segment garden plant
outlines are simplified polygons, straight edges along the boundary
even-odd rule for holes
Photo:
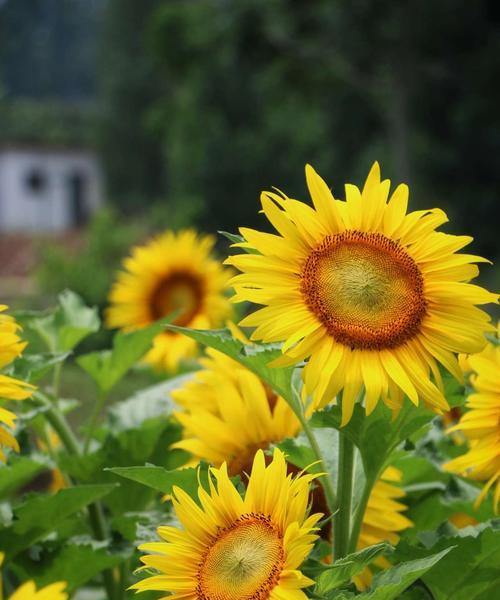
[[[102,316],[71,290],[62,291],[52,311],[15,311],[3,306],[0,315],[0,600],[121,600],[127,598],[190,600],[394,600],[490,600],[500,596],[500,521],[495,518],[500,502],[500,349],[497,327],[482,305],[498,305],[498,295],[472,283],[484,258],[461,252],[473,239],[437,231],[448,219],[441,209],[409,211],[409,188],[403,183],[392,189],[375,162],[362,188],[346,183],[345,192],[333,191],[310,165],[305,172],[310,199],[292,199],[279,190],[263,192],[260,206],[274,233],[241,227],[239,234],[220,232],[221,240],[231,241],[231,255],[221,263],[214,254],[215,237],[190,230],[168,231],[132,249],[110,286],[109,303]],[[62,385],[68,365],[77,366],[95,385],[94,404],[83,422],[77,420],[81,398],[65,398]],[[159,382],[119,400],[111,394],[130,371],[153,369]],[[110,349],[86,351],[87,343],[103,328],[116,329]]]

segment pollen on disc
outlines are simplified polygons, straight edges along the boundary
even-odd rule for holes
[[[302,272],[302,293],[309,307],[324,325],[328,332],[339,342],[354,348],[380,349],[396,347],[417,333],[426,309],[426,304],[423,292],[423,278],[414,260],[401,245],[379,233],[348,231],[341,234],[329,236],[309,255]]]
[[[277,585],[283,566],[283,540],[269,519],[263,515],[242,515],[231,527],[222,531],[214,541],[203,559],[198,578],[197,596],[199,600],[233,600],[237,598],[241,600],[267,600],[272,589]]]

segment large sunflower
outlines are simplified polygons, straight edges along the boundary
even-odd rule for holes
[[[304,370],[305,389],[321,407],[331,401],[343,390],[342,425],[350,420],[356,399],[364,385],[366,412],[371,413],[380,397],[395,411],[400,407],[405,393],[415,405],[421,399],[438,413],[447,409],[438,368],[439,362],[458,378],[462,377],[455,354],[477,352],[485,346],[484,332],[491,330],[488,315],[474,305],[497,301],[497,296],[468,282],[479,273],[475,262],[484,262],[481,257],[455,253],[471,241],[471,237],[450,235],[434,231],[448,219],[440,208],[407,213],[408,187],[401,183],[388,200],[390,181],[380,181],[379,165],[374,163],[362,191],[353,185],[346,185],[346,201],[335,200],[326,184],[310,166],[306,166],[306,177],[314,208],[280,194],[268,192],[262,194],[262,210],[280,235],[264,233],[244,228],[240,230],[246,241],[238,245],[258,252],[233,256],[226,261],[243,272],[232,279],[236,301],[250,301],[265,306],[244,319],[241,324],[256,327],[252,338],[272,342],[283,341],[283,357],[276,364],[291,364],[309,358]]]
[[[247,369],[219,352],[208,348],[208,357],[201,360],[204,368],[196,373],[192,380],[171,395],[185,410],[175,413],[184,428],[184,439],[174,445],[191,453],[196,461],[205,460],[218,467],[225,461],[228,465],[228,471],[231,476],[250,471],[256,450],[268,448],[272,443],[297,435],[300,426],[299,421],[284,399],[278,396],[255,375]]]
[[[16,358],[20,356],[26,345],[17,334],[19,327],[14,319],[8,315],[0,314],[0,369],[8,365]],[[31,396],[34,389],[31,385],[9,376],[0,373],[0,403],[4,400],[22,400]],[[16,418],[15,414],[0,405],[0,461],[5,461],[5,456],[1,447],[8,447],[16,451],[20,451],[17,441],[7,428],[14,428]],[[7,307],[4,305],[0,305],[0,313],[4,311]],[[8,426],[6,428],[1,425]]]
[[[399,541],[399,532],[413,526],[412,522],[402,514],[408,508],[398,500],[405,496],[405,491],[393,483],[401,481],[402,473],[394,467],[388,467],[374,486],[368,501],[358,543],[358,550],[387,540],[395,547]],[[355,582],[359,589],[365,589],[371,585],[372,575],[371,569],[367,568],[355,578]],[[374,562],[379,568],[386,568],[390,566],[389,561],[382,556]]]
[[[25,583],[14,592],[7,600],[68,600],[68,595],[65,591],[66,587],[66,583],[62,582],[53,583],[41,589],[37,590],[34,581],[30,581]],[[3,599],[2,588],[2,579],[0,573],[0,599]],[[0,552],[0,567],[2,566],[4,558],[4,554]]]
[[[192,328],[205,329],[219,326],[230,313],[229,303],[222,293],[230,275],[211,255],[215,239],[211,236],[200,236],[190,229],[176,233],[168,231],[144,245],[133,248],[131,255],[123,261],[124,270],[119,273],[109,295],[110,306],[107,311],[107,326],[130,330],[139,329],[175,311],[179,311],[175,324]],[[196,343],[188,337],[172,332],[164,332],[155,338],[153,347],[146,357],[147,362],[173,371],[182,359],[196,354]]]
[[[262,450],[256,454],[245,495],[241,497],[229,478],[226,464],[211,470],[215,483],[211,481],[209,494],[200,485],[198,492],[200,506],[181,489],[175,487],[173,501],[175,511],[183,529],[167,526],[159,528],[158,532],[164,542],[142,544],[141,550],[153,552],[142,559],[146,566],[157,570],[161,574],[144,579],[131,587],[140,591],[153,590],[171,593],[172,600],[231,600],[237,597],[241,600],[305,600],[306,596],[301,589],[314,583],[302,574],[299,568],[310,552],[316,538],[315,525],[322,515],[318,514],[307,516],[309,485],[314,476],[305,474],[294,478],[287,474],[287,467],[283,454],[276,449],[272,461],[267,467]]]
[[[471,382],[476,391],[468,397],[466,405],[467,411],[461,418],[458,424],[449,429],[449,433],[458,431],[462,432],[470,442],[470,448],[467,452],[444,465],[445,469],[486,483],[476,502],[478,506],[491,488],[495,485],[494,506],[497,512],[500,501],[500,346],[490,343],[481,353],[468,357],[468,363],[475,374],[471,378]]]

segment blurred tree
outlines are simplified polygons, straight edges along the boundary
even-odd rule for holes
[[[150,114],[150,121],[163,137],[168,167],[169,195],[174,198],[202,198],[205,205],[203,224],[208,228],[222,227],[234,230],[237,224],[255,224],[258,192],[275,184],[292,194],[304,194],[303,163],[312,162],[330,181],[361,180],[374,158],[382,161],[386,176],[412,184],[412,206],[428,207],[438,204],[452,213],[454,229],[470,232],[479,237],[475,250],[495,256],[497,235],[494,216],[499,214],[493,188],[497,176],[499,88],[490,83],[500,66],[498,7],[490,0],[471,2],[416,0],[398,4],[389,0],[359,0],[350,3],[328,0],[243,0],[234,3],[221,0],[172,1],[159,5],[149,27],[152,48],[160,64],[159,79],[167,83]],[[341,197],[343,189],[333,189]]]
[[[163,139],[148,125],[148,112],[153,102],[165,97],[165,86],[157,71],[146,41],[147,22],[156,8],[162,3],[158,0],[107,0],[104,16],[103,34],[99,60],[99,80],[102,114],[99,126],[99,143],[106,173],[110,197],[124,212],[135,208],[142,208],[165,194],[165,166],[162,149]]]

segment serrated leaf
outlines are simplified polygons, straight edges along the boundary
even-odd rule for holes
[[[146,465],[148,466],[120,467],[106,469],[116,475],[142,484],[165,494],[171,494],[174,487],[180,487],[193,498],[197,498],[197,492],[199,485],[198,472],[198,468],[190,467],[179,469],[169,470],[153,465]],[[206,465],[203,467],[205,472],[208,470]]]
[[[401,563],[377,574],[373,580],[371,589],[367,592],[358,595],[357,598],[364,600],[394,600],[412,584],[426,573],[447,555],[453,549],[449,547],[439,552],[423,558]]]
[[[14,509],[14,520],[11,527],[5,529],[0,532],[0,548],[10,557],[27,548],[53,530],[55,524],[72,515],[99,499],[110,493],[116,486],[112,485],[97,485],[79,486],[63,489],[52,495],[37,495],[31,497]]]
[[[66,290],[58,296],[58,305],[53,311],[46,313],[27,312],[15,314],[23,326],[28,328],[37,333],[46,344],[48,349],[52,352],[66,352],[73,349],[86,337],[92,333],[98,331],[100,324],[97,308],[87,307],[79,296],[72,291]]]
[[[108,420],[110,429],[116,434],[121,431],[137,428],[141,426],[146,420],[158,417],[166,417],[171,414],[175,407],[174,401],[171,396],[172,391],[183,386],[192,377],[192,373],[179,376],[143,389],[136,393],[126,400],[111,406],[108,411]]]
[[[32,383],[37,381],[43,377],[56,365],[65,361],[67,357],[72,353],[69,352],[49,352],[37,354],[25,354],[15,360],[8,370],[9,374],[21,380]]]
[[[96,383],[101,392],[107,394],[123,377],[146,353],[150,348],[155,337],[164,330],[166,325],[171,322],[171,316],[139,330],[127,333],[119,332],[113,337],[113,349],[93,352],[78,357],[77,362],[92,378]]]
[[[225,354],[249,369],[274,389],[276,393],[284,398],[296,412],[300,410],[297,403],[297,398],[292,386],[293,367],[281,368],[273,368],[268,366],[270,362],[282,355],[280,348],[273,344],[256,344],[246,345],[238,340],[234,339],[229,329],[211,330],[202,330],[192,329],[170,325],[168,329],[185,335],[205,346],[211,347]]]
[[[318,576],[314,590],[314,594],[320,597],[324,596],[333,590],[338,588],[347,583],[351,582],[352,578],[360,572],[379,556],[386,554],[392,550],[391,546],[385,542],[365,548],[359,552],[353,553],[341,559],[335,560],[333,564],[325,570]]]
[[[369,416],[365,416],[365,409],[358,403],[354,408],[353,415],[349,423],[340,429],[341,417],[341,407],[336,405],[315,413],[311,420],[312,427],[328,427],[340,430],[346,436],[357,446],[360,452],[366,477],[378,476],[383,467],[390,450],[394,450],[399,444],[423,428],[434,418],[434,414],[422,408],[415,407],[406,401],[396,420],[392,420],[392,413],[381,401]]]
[[[47,556],[42,555],[37,564],[33,565],[32,560],[27,577],[34,580],[39,588],[43,587],[55,581],[65,581],[67,585],[67,591],[71,593],[104,570],[115,567],[125,560],[125,556],[117,554],[111,554],[106,548],[98,548],[91,544],[69,543]]]
[[[495,598],[500,588],[500,520],[495,520],[488,523],[482,523],[474,527],[468,527],[458,531],[446,526],[421,538],[426,540],[426,547],[412,547],[403,543],[397,550],[398,557],[405,558],[420,555],[430,550],[435,551],[445,547],[454,546],[449,554],[436,566],[421,576],[427,587],[431,590],[435,600],[475,600],[481,598]]]

